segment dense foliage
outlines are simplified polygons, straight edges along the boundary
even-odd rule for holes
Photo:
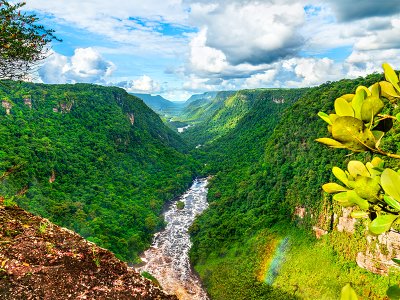
[[[42,25],[38,24],[38,20],[35,15],[31,15],[21,11],[20,8],[26,4],[24,2],[13,4],[5,0],[0,0],[0,79],[22,79],[35,70],[37,63],[46,58],[49,50],[48,45],[52,40],[57,39],[53,34],[54,30],[45,29]]]
[[[258,236],[263,229],[279,227],[292,222],[295,207],[304,207],[309,212],[301,222],[306,227],[323,222],[333,214],[329,198],[325,199],[320,187],[332,178],[331,169],[339,161],[343,161],[343,167],[354,158],[373,159],[368,153],[358,154],[349,159],[345,150],[340,150],[333,152],[319,145],[313,140],[325,134],[324,122],[316,116],[319,111],[332,112],[334,99],[344,94],[354,93],[357,86],[362,85],[368,86],[382,79],[382,75],[375,74],[368,77],[329,83],[303,91],[297,91],[299,100],[290,102],[282,114],[271,113],[278,120],[272,123],[267,112],[274,108],[271,102],[261,102],[257,110],[250,110],[238,123],[233,115],[235,125],[203,149],[206,153],[196,154],[207,164],[207,170],[216,174],[210,185],[209,197],[210,207],[198,220],[192,228],[194,246],[191,253],[196,269],[203,270],[202,277],[211,286],[223,277],[235,277],[232,282],[241,280],[238,267],[232,264],[230,269],[225,268],[226,273],[218,271],[226,260],[224,258],[235,245],[244,245],[249,238]],[[381,147],[394,153],[399,151],[398,124],[394,124],[395,128],[392,133],[388,133],[387,138]],[[238,251],[238,260],[248,261],[247,255]],[[319,225],[328,230],[332,229],[332,222],[327,222]],[[332,254],[347,257],[340,250],[334,248]],[[237,288],[233,284],[221,288],[229,290]],[[215,264],[215,256],[220,260],[221,264]],[[218,277],[212,276],[213,272],[218,272]],[[245,127],[247,121],[253,125]]]
[[[328,115],[320,111],[319,116],[328,123],[328,129],[333,138],[319,138],[318,141],[333,148],[342,148],[357,152],[369,152],[392,158],[400,159],[400,155],[384,151],[380,146],[385,140],[388,132],[392,130],[394,123],[400,122],[400,112],[395,117],[390,114],[397,109],[397,101],[400,96],[399,78],[391,67],[387,63],[383,64],[386,81],[377,82],[369,87],[361,86],[357,87],[355,94],[347,94],[335,99],[335,114]],[[369,227],[371,233],[378,235],[389,230],[399,216],[400,208],[400,174],[389,168],[384,168],[384,161],[377,156],[370,162],[365,163],[355,160],[350,161],[345,171],[335,166],[332,171],[341,184],[331,182],[323,185],[324,192],[334,194],[333,199],[342,206],[355,206],[361,210],[352,212],[353,217],[358,218],[371,217],[372,221]],[[385,108],[385,102],[387,103],[386,114],[379,113]]]
[[[137,255],[149,245],[152,233],[164,226],[160,214],[165,203],[185,189],[193,178],[195,165],[185,152],[186,146],[176,133],[165,127],[159,117],[140,100],[120,89],[86,84],[66,85],[47,85],[24,83],[4,82],[0,89],[3,108],[0,108],[0,169],[9,175],[0,187],[0,195],[25,194],[16,200],[20,206],[50,219],[56,223],[74,230],[90,240],[113,251],[120,257],[129,261],[137,260]]]

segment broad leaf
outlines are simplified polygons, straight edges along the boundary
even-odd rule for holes
[[[353,160],[348,163],[348,170],[350,174],[353,178],[355,178],[359,175],[369,177],[370,175],[366,167],[362,162]]]
[[[330,125],[332,125],[332,122],[327,114],[323,112],[319,112],[318,115],[318,116]]]
[[[390,287],[389,287],[386,293],[389,298],[389,299],[394,300],[399,300],[400,298],[400,287],[398,285],[394,285]]]
[[[374,149],[375,145],[375,138],[372,133],[369,129],[365,127],[363,121],[353,117],[345,116],[347,117],[340,117],[333,123],[332,128],[332,135],[334,139],[343,144],[348,148],[354,151],[364,151],[368,149]]]
[[[395,200],[400,201],[400,174],[391,169],[387,168],[382,172],[381,177],[381,185],[385,192],[387,194],[395,199]]]
[[[346,191],[348,190],[344,187],[336,183],[327,183],[322,186],[322,187],[325,192],[330,193],[334,193]]]
[[[396,117],[397,121],[399,121],[400,123],[400,113],[399,113],[395,115],[397,116]]]
[[[341,291],[341,295],[340,300],[358,300],[358,297],[356,293],[352,287],[351,288],[350,284],[346,284],[342,289]]]
[[[381,89],[381,93],[383,97],[389,98],[394,97],[400,97],[400,96],[396,91],[391,83],[386,81],[380,81],[379,84]]]
[[[337,98],[335,101],[334,105],[336,114],[339,116],[347,116],[354,117],[354,112],[352,106],[343,98]]]
[[[380,93],[381,89],[379,83],[377,83],[379,82],[375,83],[368,88],[371,92],[371,95],[374,97],[380,97]]]
[[[361,119],[361,111],[364,99],[365,99],[366,93],[361,89],[362,90],[357,89],[356,93],[351,103],[354,111],[354,116],[359,119]]]
[[[372,160],[371,163],[374,167],[382,167],[384,162],[380,157],[375,156]]]
[[[399,80],[395,72],[388,63],[383,63],[382,67],[383,67],[386,80],[390,82],[396,89],[396,90],[400,92],[400,88],[398,84]]]
[[[367,87],[363,86],[358,86],[356,90],[356,94],[362,92],[367,96],[365,97],[371,96],[371,92]]]
[[[350,203],[351,202],[358,205],[362,210],[366,210],[369,208],[369,204],[368,201],[360,197],[354,190],[351,190],[347,192],[348,194],[348,198]]]
[[[361,198],[366,199],[370,202],[375,203],[379,200],[378,195],[381,190],[381,186],[379,184],[379,178],[373,178],[362,176],[358,176],[355,180],[354,190]]]
[[[367,162],[366,165],[366,166],[368,170],[371,175],[371,178],[373,178],[377,176],[380,176],[381,172],[381,171],[378,170],[371,162]]]
[[[355,94],[345,94],[340,97],[341,98],[342,98],[346,100],[348,102],[352,102],[353,97],[354,99]]]
[[[397,219],[398,215],[380,215],[370,223],[369,227],[369,231],[373,234],[378,235],[383,233],[389,230],[391,227],[394,221]]]
[[[393,197],[386,195],[384,195],[384,201],[390,206],[395,209],[400,211],[400,203],[393,198]]]
[[[341,169],[337,167],[333,167],[332,170],[332,172],[336,178],[346,185],[348,184],[348,178],[345,172]]]
[[[354,218],[358,219],[359,218],[367,218],[369,215],[369,213],[364,211],[354,211],[351,213],[351,217]]]
[[[348,193],[346,192],[341,192],[339,193],[338,193],[333,196],[333,200],[337,202],[338,202],[338,204],[345,207],[352,206],[354,205],[354,203],[350,202],[348,198]]]
[[[339,142],[333,139],[329,138],[319,138],[314,141],[316,141],[331,147],[336,148],[346,148],[346,146]]]
[[[380,98],[376,97],[368,97],[363,101],[361,109],[361,119],[365,122],[371,122],[376,115],[383,109],[384,105],[384,104]]]

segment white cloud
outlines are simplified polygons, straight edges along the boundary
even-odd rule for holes
[[[54,52],[51,55],[39,71],[39,75],[42,81],[46,83],[65,83],[86,82],[90,83],[103,82],[105,78],[111,76],[115,68],[113,63],[105,60],[97,51],[90,47],[88,48],[77,48],[72,57],[67,57]]]
[[[203,29],[190,41],[190,60],[191,68],[195,70],[200,72],[215,73],[220,73],[229,66],[226,61],[226,57],[224,53],[220,50],[206,46],[206,39],[207,29]]]
[[[124,88],[129,92],[142,93],[147,93],[151,94],[156,93],[161,91],[161,87],[160,84],[147,75],[144,75],[138,78],[127,82],[123,82],[119,84],[118,85]]]
[[[123,82],[124,87],[130,91],[176,95],[185,95],[184,91],[195,92],[215,90],[263,87],[309,86],[346,77],[354,77],[381,70],[380,64],[386,60],[395,67],[400,65],[400,9],[390,9],[397,0],[388,0],[384,4],[358,0],[354,4],[344,0],[333,1],[309,0],[287,0],[163,0],[133,1],[78,0],[62,1],[36,0],[27,2],[27,8],[43,14],[47,19],[60,25],[60,34],[73,28],[69,36],[75,37],[83,29],[99,38],[99,43],[90,48],[78,48],[71,58],[55,53],[50,57],[40,72],[43,81],[56,83],[84,81],[88,82],[121,81],[131,77],[135,79]],[[99,52],[118,64],[118,71],[113,73],[114,65],[100,56]],[[69,41],[67,45],[72,45],[76,41]]]
[[[275,69],[271,69],[271,70],[264,71],[263,73],[255,74],[250,77],[246,79],[244,83],[245,87],[250,88],[264,87],[266,86],[270,87],[272,85],[275,78],[279,70]]]
[[[123,44],[125,48],[129,47],[130,51],[142,54],[156,53],[163,55],[182,55],[187,41],[187,36],[173,36],[165,35],[160,32],[160,28],[166,23],[170,26],[175,26],[179,28],[185,26],[188,15],[185,4],[184,6],[181,0],[165,0],[161,2],[157,0],[137,1],[113,0],[115,1],[93,0],[88,0],[84,1],[78,0],[61,1],[45,0],[38,0],[34,1],[27,1],[26,9],[37,11],[54,17],[54,21],[66,25],[84,29],[94,34],[106,37],[108,40]]]
[[[220,1],[212,5],[208,4],[195,3],[191,7],[190,19],[193,24],[207,29],[205,33],[205,45],[223,53],[231,64],[235,65],[243,63],[249,63],[255,65],[272,62],[286,56],[295,54],[302,43],[302,39],[297,33],[296,28],[302,25],[304,21],[304,12],[303,7],[300,3],[286,4],[277,4],[271,1]]]
[[[320,59],[316,58],[293,58],[281,63],[284,70],[294,73],[295,77],[294,79],[299,79],[297,80],[289,80],[285,82],[285,86],[299,87],[312,86],[317,85],[323,83],[327,81],[331,81],[336,80],[342,78],[343,74],[342,67],[340,64],[335,64],[335,62],[328,58],[324,58]]]

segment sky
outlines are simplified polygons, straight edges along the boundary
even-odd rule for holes
[[[300,0],[296,1],[286,0],[117,0],[28,0],[25,9],[36,14],[45,27],[55,29],[57,37],[64,41],[52,43],[52,53],[39,71],[39,81],[46,83],[68,83],[83,82],[124,87],[128,92],[158,94],[172,101],[185,101],[190,95],[209,91],[232,90],[252,88],[305,87],[345,78],[353,78],[380,71],[382,63],[387,61],[396,69],[400,69],[400,7],[397,0],[371,1],[365,0]]]

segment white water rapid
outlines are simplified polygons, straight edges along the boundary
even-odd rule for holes
[[[190,189],[177,200],[172,203],[164,215],[167,226],[164,230],[155,234],[152,245],[149,249],[145,251],[141,257],[145,265],[136,269],[140,272],[146,271],[153,275],[160,283],[163,289],[168,293],[177,295],[180,300],[204,300],[209,299],[202,287],[199,278],[193,272],[189,262],[188,254],[191,244],[188,230],[197,215],[201,214],[208,206],[207,199],[207,179],[196,179]],[[178,201],[182,201],[185,205],[183,209],[179,210],[176,205]]]

